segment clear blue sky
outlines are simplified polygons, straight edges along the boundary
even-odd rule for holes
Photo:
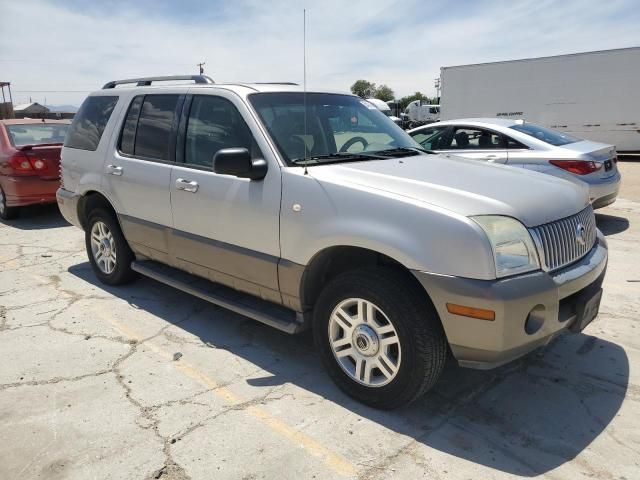
[[[144,0],[132,3],[119,0],[0,0],[2,24],[0,31],[0,81],[11,81],[16,104],[32,100],[52,104],[79,104],[87,92],[112,79],[161,74],[197,73],[196,63],[206,61],[205,71],[217,81],[302,81],[302,9],[307,7],[308,86],[345,90],[359,77],[388,85],[400,96],[419,90],[433,96],[433,84],[442,66],[560,54],[640,45],[640,10],[637,0],[577,1],[526,0],[392,1],[298,1]]]

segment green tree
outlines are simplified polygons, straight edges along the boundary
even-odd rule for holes
[[[383,84],[378,87],[375,91],[374,97],[381,100],[386,101],[384,102],[389,101],[394,99],[394,93],[392,89],[388,86]]]
[[[362,98],[367,98],[376,93],[376,87],[375,83],[370,82],[366,80],[361,80],[356,81],[351,87],[351,92],[356,95]]]
[[[404,110],[410,102],[414,101],[415,100],[424,100],[429,101],[433,100],[426,96],[422,93],[418,91],[411,95],[403,97],[399,100],[399,104],[401,109]]]

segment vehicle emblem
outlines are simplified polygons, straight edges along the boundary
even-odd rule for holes
[[[577,243],[581,245],[585,245],[586,243],[586,229],[582,223],[579,223],[576,228],[576,239]]]

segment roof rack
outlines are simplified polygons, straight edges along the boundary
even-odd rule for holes
[[[259,85],[293,85],[297,86],[300,84],[293,82],[248,82],[251,83]]]
[[[210,77],[203,75],[178,75],[174,76],[169,76],[149,77],[130,79],[111,81],[105,84],[101,89],[110,89],[114,88],[118,85],[135,83],[138,86],[148,86],[152,84],[152,82],[165,81],[170,81],[189,80],[193,81],[197,84],[214,84],[215,82]]]

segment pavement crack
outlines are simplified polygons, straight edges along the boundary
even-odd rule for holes
[[[120,369],[121,365],[136,352],[141,342],[132,343],[128,352],[119,358],[113,365],[112,371],[115,375],[117,383],[121,386],[125,393],[125,398],[139,411],[139,415],[144,418],[149,426],[147,428],[152,430],[157,438],[162,442],[165,459],[161,468],[151,473],[146,479],[182,480],[189,480],[190,478],[186,473],[184,468],[174,461],[171,451],[171,439],[161,434],[159,428],[159,420],[153,415],[154,411],[153,407],[146,407],[139,402],[132,394],[132,388],[128,383],[124,381],[124,376]],[[139,424],[140,428],[145,428]]]
[[[0,331],[7,329],[7,312],[5,307],[1,305],[0,306]]]
[[[91,377],[96,377],[107,374],[112,372],[112,369],[104,369],[99,371],[72,377],[55,377],[47,380],[29,381],[16,382],[5,384],[0,384],[0,391],[23,386],[33,386],[50,385],[63,382],[73,382],[85,379]]]

